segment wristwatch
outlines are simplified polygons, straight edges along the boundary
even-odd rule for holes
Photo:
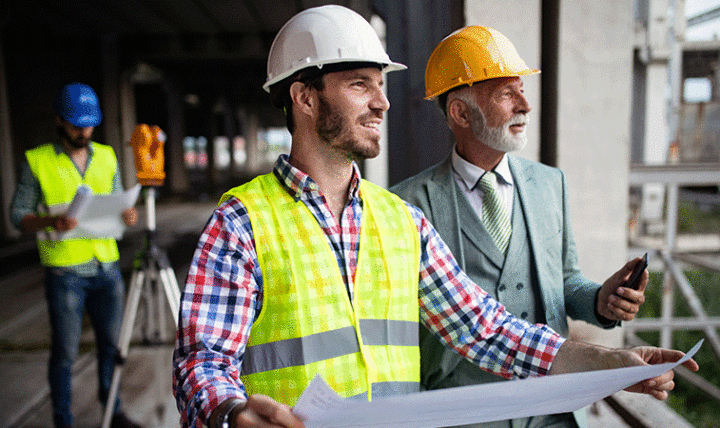
[[[210,421],[209,426],[211,428],[230,428],[231,414],[238,412],[243,410],[247,402],[244,400],[237,398],[233,398],[222,402],[215,413],[214,418]]]

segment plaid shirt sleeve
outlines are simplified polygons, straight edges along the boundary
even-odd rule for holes
[[[475,283],[461,270],[447,246],[419,209],[408,204],[410,210],[419,230],[421,239],[421,253],[419,294],[421,319],[428,328],[449,346],[484,369],[507,378],[522,378],[547,374],[555,355],[565,339],[545,325],[532,325],[506,312],[504,306],[494,299]]]
[[[251,327],[261,306],[261,275],[259,270],[252,231],[246,209],[238,199],[231,198],[216,209],[207,224],[198,243],[182,294],[179,325],[173,361],[173,390],[177,401],[183,427],[204,427],[212,410],[224,400],[232,397],[245,398],[245,389],[239,377],[239,370]]]

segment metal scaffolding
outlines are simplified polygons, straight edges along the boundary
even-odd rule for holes
[[[639,186],[650,183],[659,183],[666,187],[665,234],[664,241],[661,245],[647,249],[663,262],[663,293],[661,318],[643,318],[625,324],[626,341],[635,344],[643,342],[635,335],[639,331],[660,331],[660,347],[671,348],[673,331],[684,330],[699,330],[703,331],[719,362],[720,360],[720,337],[717,332],[720,327],[720,317],[712,317],[708,316],[701,302],[684,273],[681,266],[685,264],[699,267],[720,273],[720,259],[716,256],[709,257],[682,251],[678,247],[678,230],[679,187],[687,186],[720,185],[720,164],[712,163],[661,165],[656,166],[640,165],[631,166],[629,177],[629,186]],[[679,370],[678,374],[720,402],[720,388],[713,385],[688,370]],[[693,317],[674,317],[674,308],[676,289],[684,299],[693,313]],[[632,243],[636,246],[649,246],[641,243]]]

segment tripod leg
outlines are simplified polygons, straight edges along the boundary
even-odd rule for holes
[[[160,274],[163,286],[164,292],[167,298],[170,309],[175,323],[175,327],[177,327],[179,312],[179,304],[181,296],[179,288],[174,271],[169,267],[160,270]]]
[[[102,428],[108,428],[113,414],[119,386],[123,364],[127,355],[132,334],[133,327],[137,313],[137,309],[145,277],[144,271],[135,271],[132,276],[129,293],[124,312],[118,344],[118,362],[114,368],[112,380],[103,416]]]

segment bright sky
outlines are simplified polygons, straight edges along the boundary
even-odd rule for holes
[[[690,41],[711,40],[715,38],[720,39],[720,17],[691,27],[687,27],[685,36],[686,40]],[[720,0],[685,0],[685,13],[686,17],[690,18],[710,10],[720,7]]]
[[[705,102],[709,100],[711,96],[711,84],[708,79],[700,78],[684,79],[684,97],[686,102]],[[720,18],[714,18],[716,19],[686,28],[685,39],[688,41],[700,41],[716,39],[720,39]],[[720,7],[720,0],[685,0],[685,17],[690,18],[696,16],[704,12]]]

